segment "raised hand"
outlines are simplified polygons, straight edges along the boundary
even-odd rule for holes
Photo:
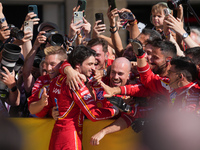
[[[5,26],[1,28],[0,31],[0,40],[3,41],[9,38],[10,36],[10,31],[8,26]]]
[[[15,77],[15,73],[13,69],[12,73],[10,72],[9,71],[6,67],[5,67],[2,68],[5,70],[5,74],[4,72],[0,72],[0,73],[2,77],[0,80],[5,84],[9,87],[8,88],[12,89],[11,88],[16,84]]]
[[[42,106],[47,106],[48,105],[48,101],[49,95],[47,95],[47,91],[45,87],[43,89],[43,93],[40,101]]]
[[[39,47],[40,47],[41,44],[45,44],[46,43],[46,39],[47,39],[45,35],[43,35],[47,32],[43,31],[40,31],[34,43],[34,46]]]
[[[29,13],[28,13],[25,19],[25,21],[33,21],[34,26],[35,25],[39,24],[40,19],[38,18],[32,18],[37,16],[38,15],[33,13],[35,12],[31,12]]]
[[[99,21],[96,21],[94,25],[92,34],[92,38],[98,38],[100,34],[104,33],[106,29],[106,25],[104,24],[100,24],[98,25],[99,22],[101,22],[101,20],[97,20]]]
[[[89,34],[91,30],[91,25],[83,16],[83,20],[82,29],[84,31],[85,35],[89,35]]]
[[[118,17],[118,12],[117,8],[116,8],[111,11],[110,10],[111,7],[109,7],[107,13],[108,18],[110,22],[110,26],[114,27],[116,24],[115,18]]]
[[[68,66],[65,70],[65,72],[67,76],[66,84],[68,84],[70,88],[70,89],[79,90],[80,88],[78,84],[79,83],[82,87],[83,85],[82,80],[85,81],[86,79],[86,77],[75,70],[71,67]]]
[[[137,40],[130,39],[131,44],[133,48],[133,52],[136,54],[134,55],[141,56],[144,54],[145,54],[145,50],[144,52],[142,44],[139,40],[135,39]]]
[[[110,87],[102,82],[103,81],[98,80],[98,81],[104,89],[104,91],[107,93],[103,96],[106,98],[112,97],[114,95],[113,88]]]

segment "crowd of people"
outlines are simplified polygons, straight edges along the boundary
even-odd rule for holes
[[[58,26],[51,22],[44,22],[39,24],[40,19],[32,12],[27,14],[25,21],[32,21],[34,25],[38,25],[38,34],[34,42],[32,31],[24,31],[24,35],[21,39],[16,36],[11,35],[11,28],[9,27],[3,12],[3,7],[0,2],[0,37],[1,45],[0,112],[0,117],[50,117],[56,120],[52,133],[49,148],[51,150],[58,150],[63,149],[74,150],[82,148],[82,129],[84,118],[87,118],[93,121],[97,121],[114,118],[113,123],[107,126],[91,137],[90,145],[99,145],[102,138],[107,134],[119,131],[127,128],[131,126],[135,132],[144,132],[141,149],[164,149],[163,146],[167,149],[186,150],[189,146],[179,146],[182,141],[185,145],[192,140],[192,135],[190,140],[181,139],[180,136],[175,136],[171,135],[174,141],[179,140],[175,145],[171,144],[172,140],[168,140],[160,134],[162,126],[167,131],[172,132],[173,120],[176,128],[180,127],[183,120],[194,121],[195,124],[199,124],[198,119],[200,112],[200,88],[199,84],[200,72],[200,32],[198,28],[192,28],[190,36],[184,29],[183,8],[181,4],[174,10],[170,10],[165,2],[160,2],[152,6],[151,17],[151,21],[154,26],[153,30],[146,28],[139,30],[137,17],[128,9],[124,8],[120,9],[108,7],[107,14],[109,21],[109,25],[101,24],[101,20],[97,20],[93,26],[83,17],[82,21],[74,22],[73,16],[72,18],[67,36],[59,30]],[[119,32],[122,27],[128,31],[130,39],[128,44],[124,48]],[[195,141],[193,144],[194,150],[200,149],[199,142]],[[180,119],[181,114],[187,114],[196,116],[192,119],[186,115],[184,119]],[[110,37],[104,35],[106,27],[110,27]],[[157,133],[155,137],[160,141],[159,145],[153,138],[153,133]],[[79,11],[80,6],[76,6],[72,11],[75,12]],[[121,14],[127,14],[132,17],[127,18],[123,18]],[[173,11],[177,11],[177,16],[173,17]],[[165,123],[169,121],[169,128]],[[169,14],[164,13],[167,9]],[[154,132],[157,128],[159,132]],[[23,30],[24,24],[20,29]],[[165,112],[173,112],[173,114]],[[168,134],[163,132],[164,135]]]

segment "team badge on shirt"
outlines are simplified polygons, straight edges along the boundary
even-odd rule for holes
[[[97,97],[99,100],[103,100],[104,99],[103,92],[104,91],[100,91],[97,93]]]

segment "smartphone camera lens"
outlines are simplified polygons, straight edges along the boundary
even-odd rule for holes
[[[80,1],[79,0],[78,5],[82,5],[82,1]]]
[[[29,10],[32,11],[33,11],[33,7],[29,7]]]

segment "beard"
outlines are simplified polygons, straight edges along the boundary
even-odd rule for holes
[[[166,63],[163,64],[159,66],[155,66],[155,64],[152,64],[152,68],[154,68],[152,70],[154,74],[159,74],[159,75],[165,72],[165,70],[166,66],[167,68]]]

